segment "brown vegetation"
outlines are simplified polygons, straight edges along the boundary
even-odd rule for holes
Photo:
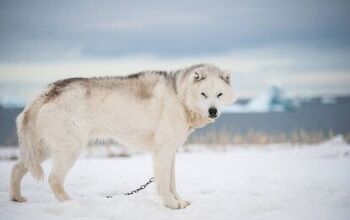
[[[334,137],[336,135],[332,132],[325,133],[321,131],[307,131],[301,130],[292,132],[288,134],[284,133],[276,134],[270,134],[262,132],[256,131],[250,131],[246,133],[242,134],[236,134],[225,130],[221,131],[215,131],[213,130],[208,132],[203,135],[197,136],[194,135],[189,138],[187,144],[195,144],[218,145],[237,145],[248,144],[261,145],[272,144],[285,143],[298,145],[303,144],[315,144],[323,142]],[[344,135],[345,140],[349,143],[350,141],[350,133]]]

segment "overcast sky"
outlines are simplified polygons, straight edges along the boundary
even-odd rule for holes
[[[287,88],[292,95],[350,94],[350,1],[344,0],[268,0],[212,1],[205,0],[197,1],[180,0],[176,1],[137,1],[133,0],[123,1],[98,1],[80,0],[74,1],[0,0],[0,88],[0,93],[10,93],[18,90],[18,85],[40,85],[62,77],[123,74],[144,69],[172,69],[199,62],[211,62],[233,72],[237,93],[243,96],[252,96],[258,94],[268,85],[278,84]]]

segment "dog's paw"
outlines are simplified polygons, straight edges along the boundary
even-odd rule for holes
[[[173,193],[173,194],[175,198],[180,205],[180,208],[185,208],[190,205],[190,202],[187,201],[182,199],[181,198],[176,191],[174,192]]]
[[[190,202],[185,200],[179,199],[181,200],[177,200],[177,201],[180,205],[180,208],[185,208],[190,205]]]
[[[191,204],[187,201],[181,200],[175,200],[175,199],[171,201],[166,201],[165,204],[166,207],[173,209],[183,209],[190,205]]]
[[[182,200],[178,200],[173,197],[169,197],[164,200],[164,202],[165,206],[172,209],[182,209],[187,207],[190,203],[186,201]]]
[[[27,200],[25,197],[21,196],[14,196],[10,198],[12,199],[10,200],[17,202],[26,202]]]

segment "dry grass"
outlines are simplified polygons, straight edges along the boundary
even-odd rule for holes
[[[334,137],[336,135],[332,132],[325,133],[321,131],[303,131],[305,130],[294,131],[288,134],[284,133],[276,134],[270,134],[262,132],[256,131],[250,131],[246,133],[242,134],[235,134],[231,132],[223,130],[224,131],[209,131],[203,135],[197,136],[191,136],[187,143],[190,144],[195,144],[218,145],[237,145],[248,144],[261,145],[281,143],[298,144],[314,144],[323,142]],[[344,135],[345,140],[349,143],[350,141],[350,133]]]

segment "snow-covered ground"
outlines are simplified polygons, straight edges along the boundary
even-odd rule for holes
[[[202,151],[196,150],[186,153],[179,153],[177,160],[177,176],[178,190],[182,196],[192,202],[191,206],[183,210],[171,210],[162,206],[160,200],[156,194],[154,184],[135,195],[126,197],[122,195],[109,199],[104,197],[112,192],[121,194],[137,187],[147,181],[152,175],[152,168],[150,156],[142,154],[124,158],[84,157],[77,162],[66,180],[66,188],[73,198],[70,202],[58,203],[54,198],[46,181],[42,183],[36,183],[30,176],[26,176],[23,182],[23,193],[29,201],[25,203],[15,203],[8,200],[8,186],[10,170],[15,161],[0,161],[0,219],[4,220],[19,219],[47,220],[56,219],[95,219],[158,219],[206,219],[279,219],[333,219],[350,219],[350,146],[336,139],[327,143],[315,146],[293,147],[284,146],[236,147],[226,151]],[[47,176],[50,166],[49,162],[44,164]]]

